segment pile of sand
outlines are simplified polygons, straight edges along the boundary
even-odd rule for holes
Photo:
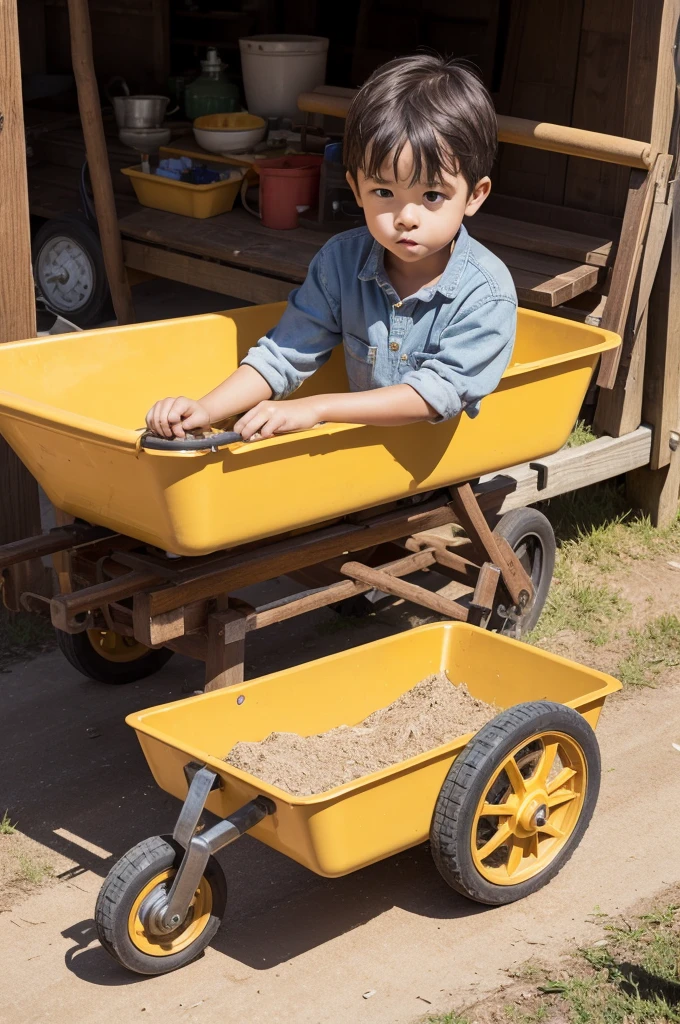
[[[473,697],[464,684],[454,686],[443,672],[420,682],[387,707],[377,710],[359,724],[352,727],[344,725],[322,734],[305,737],[292,733],[273,732],[260,742],[238,742],[225,758],[228,763],[292,794],[299,796],[317,794],[418,755],[480,728],[496,715],[499,709]]]

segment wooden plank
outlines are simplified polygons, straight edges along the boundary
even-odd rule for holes
[[[523,302],[532,302],[542,306],[555,307],[597,286],[599,275],[599,268],[588,264],[580,264],[570,261],[529,251],[492,243],[487,246],[506,264],[513,278],[519,300]]]
[[[292,288],[292,283],[269,277],[253,272],[248,272],[211,261],[126,240],[123,244],[124,259],[126,267],[175,281],[256,303],[266,303],[286,300]]]
[[[34,337],[36,333],[35,303],[31,259],[31,243],[26,173],[26,161],[16,0],[3,0],[0,4],[0,178],[3,194],[0,205],[0,343]],[[0,438],[0,545],[40,532],[41,527],[37,484],[5,441]],[[20,570],[16,581],[19,589],[41,589],[44,574],[40,562],[28,564]]]
[[[656,200],[651,206],[648,229],[644,241],[639,272],[634,265],[630,267],[631,279],[636,274],[631,292],[624,329],[617,332],[622,334],[622,343],[613,390],[600,392],[594,422],[596,432],[617,436],[628,433],[640,424],[642,415],[644,369],[647,332],[647,310],[651,291],[668,228],[672,203],[671,190],[667,189],[666,181],[672,158],[663,155],[658,161],[659,167],[654,194]],[[614,294],[621,298],[622,286],[615,293],[615,285],[623,285],[622,277],[616,280],[616,267],[601,326],[608,326],[610,305]],[[600,377],[606,374],[606,368],[601,368]]]
[[[47,533],[29,537],[5,544],[0,547],[0,571],[12,565],[34,558],[44,557],[59,551],[76,548],[100,540],[105,537],[114,536],[110,531],[102,527],[93,527],[79,524],[54,529]]]
[[[591,235],[611,239],[616,243],[620,233],[622,221],[621,216],[614,216],[592,211],[585,218],[583,211],[554,204],[536,201],[520,197],[503,195],[493,191],[484,203],[483,212],[513,219],[574,232],[581,234],[585,223]],[[626,184],[629,175],[626,171]]]
[[[650,299],[647,332],[647,348],[642,410],[643,418],[653,429],[651,469],[657,470],[670,464],[673,454],[669,443],[672,431],[677,432],[680,426],[680,190],[675,186],[672,204],[671,229],[667,233],[664,247]]]
[[[672,454],[671,462],[657,470],[642,468],[628,474],[626,478],[626,494],[632,505],[640,509],[649,516],[653,526],[662,528],[669,526],[676,520],[678,511],[678,497],[680,485],[680,450]]]
[[[630,302],[642,254],[643,243],[649,224],[656,185],[662,164],[658,160],[654,171],[647,174],[641,171],[632,172],[621,235],[608,299],[601,326],[623,337],[630,307]],[[621,357],[621,346],[615,350],[603,355],[597,382],[600,387],[612,388],[616,381],[616,373]],[[601,425],[596,425],[597,432],[608,432],[607,415],[603,408]]]
[[[205,692],[240,684],[244,677],[245,636],[246,630],[245,618],[238,612],[231,610],[210,615],[208,622],[208,641],[206,654],[205,683]]]
[[[663,13],[656,51],[658,57],[651,129],[651,141],[652,147],[662,153],[668,153],[677,91],[677,72],[676,68],[678,33],[678,23],[680,16],[680,0],[662,0]],[[648,12],[649,0],[645,0],[645,11]]]
[[[507,492],[497,506],[498,514],[541,501],[627,473],[637,468],[648,465],[651,453],[652,433],[650,428],[642,426],[632,433],[618,438],[603,437],[580,447],[562,450],[539,461],[507,469],[500,474],[492,474],[482,477],[476,489],[481,498],[488,492],[489,498],[498,487],[504,486]]]
[[[493,243],[558,257],[584,264],[603,267],[608,265],[612,259],[613,243],[611,239],[601,238],[560,229],[480,212],[465,222],[471,235],[484,243]]]
[[[295,283],[303,282],[312,258],[331,235],[324,232],[315,232],[302,228],[285,231],[263,228],[258,220],[243,210],[236,210],[203,221],[149,209],[142,209],[120,221],[120,229],[124,237],[167,247],[176,251],[215,258],[228,265],[248,270],[256,270]]]
[[[554,0],[549,5],[540,0],[517,0],[523,7],[522,29],[518,44],[517,67],[507,114],[565,125],[570,123],[579,46],[583,4],[581,0]],[[567,162],[566,156],[503,144],[500,151],[498,172],[494,184],[501,192],[549,202],[562,203]]]
[[[457,603],[404,580],[398,579],[383,571],[365,566],[358,562],[350,561],[342,565],[342,572],[370,587],[412,602],[427,608],[441,615],[460,621],[466,621],[468,616],[467,610]]]
[[[632,134],[624,128],[626,92],[621,83],[625,83],[631,45],[631,24],[633,0],[585,0],[571,125],[579,128],[604,132],[636,139],[649,139],[649,134]],[[622,215],[625,203],[629,173],[610,163],[572,158],[567,163],[564,199],[565,205],[583,210]]]
[[[1,246],[0,281],[0,343],[34,337],[36,329],[26,171],[25,145],[16,0],[2,0],[0,7],[0,88],[2,123],[0,133],[0,180],[2,184],[3,200],[0,204],[0,238]]]

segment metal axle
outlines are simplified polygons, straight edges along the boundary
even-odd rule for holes
[[[145,928],[156,934],[170,933],[179,927],[186,917],[193,897],[199,885],[210,856],[238,838],[275,810],[275,804],[264,796],[257,797],[208,830],[198,835],[195,831],[209,794],[217,780],[217,774],[205,767],[195,773],[173,833],[173,838],[185,848],[185,853],[170,890],[167,896],[156,892],[149,895],[140,908],[140,916]]]

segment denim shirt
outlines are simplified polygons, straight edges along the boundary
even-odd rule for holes
[[[511,358],[515,334],[517,301],[513,281],[505,264],[460,227],[449,262],[438,282],[400,301],[384,269],[384,249],[363,226],[332,237],[313,258],[304,284],[292,292],[280,322],[250,350],[242,362],[256,369],[268,382],[276,399],[289,396],[330,357],[332,349],[342,342],[351,392],[407,383],[437,412],[434,421],[451,419],[464,410],[469,416],[477,415],[481,398],[495,390]]]

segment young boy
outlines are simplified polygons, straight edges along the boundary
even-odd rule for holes
[[[304,285],[292,292],[280,322],[250,350],[237,371],[198,402],[185,397],[160,399],[147,414],[147,428],[163,437],[181,437],[242,413],[234,428],[246,440],[310,428],[323,421],[395,426],[420,421],[438,422],[456,417],[462,410],[475,417],[481,399],[495,389],[511,357],[515,331],[517,301],[511,276],[502,261],[469,236],[461,221],[479,210],[490,191],[490,172],[496,150],[497,124],[489,94],[474,73],[458,62],[420,55],[393,60],[373,73],[353,101],[347,118],[344,151],[347,178],[367,224],[329,239],[312,261]],[[319,395],[282,402],[328,359],[333,348],[343,343],[351,393]]]

